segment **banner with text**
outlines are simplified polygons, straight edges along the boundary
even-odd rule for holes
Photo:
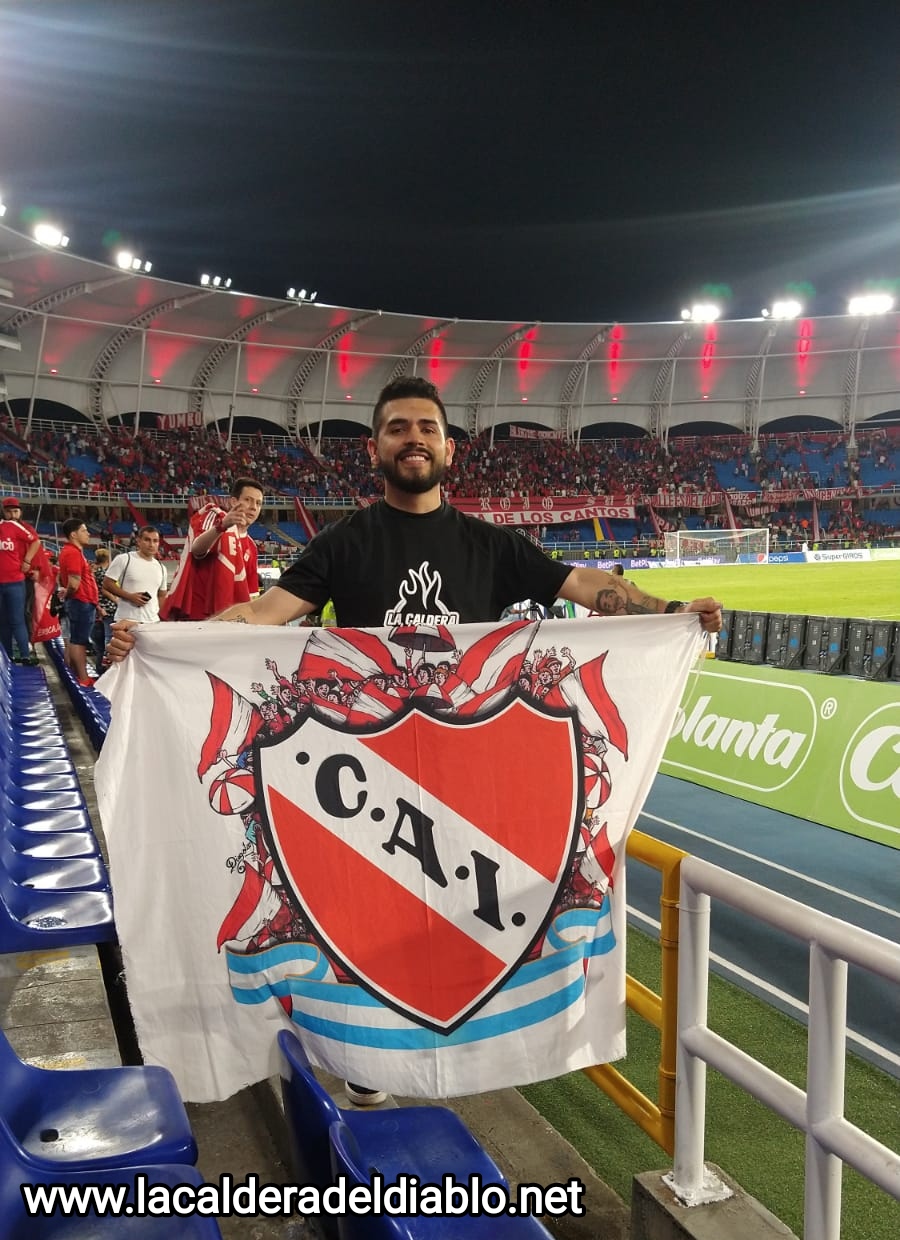
[[[486,497],[470,499],[450,496],[450,502],[458,510],[494,524],[517,525],[539,525],[572,524],[597,518],[633,520],[636,514],[634,504],[619,502],[608,496],[600,497],[567,498],[531,496],[521,497]]]
[[[257,628],[214,623],[143,625],[133,654],[99,682],[112,702],[112,723],[95,773],[131,1006],[145,1060],[168,1066],[189,1101],[220,1099],[277,1071],[276,1031],[293,1021],[314,1061],[337,1075],[412,1096],[442,1097],[523,1084],[622,1056],[625,1050],[624,845],[650,787],[702,637],[694,615],[457,626],[405,626],[380,630]]]
[[[163,430],[171,430],[192,427],[202,427],[204,424],[202,411],[190,411],[174,414],[160,414],[156,415],[157,428]]]
[[[763,667],[715,664],[692,671],[660,768],[661,772],[900,849],[900,696],[896,682],[885,684]]]

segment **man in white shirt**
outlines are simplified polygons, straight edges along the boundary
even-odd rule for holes
[[[166,596],[167,590],[166,570],[157,557],[160,537],[157,528],[147,525],[140,530],[137,538],[136,551],[119,554],[112,562],[103,581],[103,588],[118,599],[115,619],[152,623],[158,622],[160,607]]]

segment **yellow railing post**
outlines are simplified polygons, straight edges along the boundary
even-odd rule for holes
[[[658,1102],[654,1103],[612,1065],[596,1065],[583,1071],[640,1127],[670,1155],[674,1150],[675,1069],[677,1034],[677,1001],[679,890],[681,860],[688,854],[635,829],[627,841],[627,856],[658,870],[662,876],[660,931],[661,965],[661,987],[658,995],[629,975],[626,979],[626,1002],[631,1009],[660,1031],[660,1059],[658,1075]]]

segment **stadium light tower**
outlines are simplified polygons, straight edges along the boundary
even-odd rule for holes
[[[801,302],[795,299],[781,299],[773,302],[771,308],[764,308],[761,313],[763,318],[770,318],[781,321],[795,319],[803,313],[804,307]]]
[[[122,250],[116,253],[116,263],[118,267],[124,270],[132,270],[136,272],[142,272],[149,273],[152,269],[152,262],[145,261],[126,250]]]
[[[721,307],[711,302],[696,302],[689,308],[683,308],[681,312],[681,320],[702,323],[708,323],[716,321],[721,316]]]
[[[850,298],[848,302],[847,313],[852,316],[868,316],[888,313],[894,308],[895,298],[890,293],[882,292],[874,292],[858,295]]]
[[[292,287],[287,289],[287,295],[288,299],[297,301],[302,304],[309,302],[314,302],[317,296],[315,291],[308,293],[306,288],[297,289]]]
[[[43,222],[35,225],[33,232],[34,239],[40,244],[49,248],[66,248],[69,243],[69,238],[56,226]]]
[[[230,289],[232,282],[231,278],[226,278],[216,275],[211,276],[205,272],[200,278],[200,284],[205,287],[211,287],[224,290]]]
[[[6,212],[6,206],[3,201],[1,196],[0,199],[0,219],[4,216]]]

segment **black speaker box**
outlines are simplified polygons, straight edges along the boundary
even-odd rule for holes
[[[825,621],[820,662],[821,670],[829,674],[841,674],[844,670],[847,651],[847,632],[848,622],[846,618],[831,617]]]
[[[734,611],[729,609],[722,609],[722,628],[717,636],[715,655],[718,660],[731,660],[732,635]]]
[[[824,617],[807,617],[806,634],[806,646],[802,665],[805,670],[819,671],[822,667],[822,658],[825,648],[825,633],[826,621]]]
[[[749,664],[762,664],[765,659],[768,615],[764,613],[751,613],[749,619],[748,642],[745,655],[745,661]]]
[[[869,675],[873,644],[873,635],[874,625],[871,621],[851,619],[847,621],[847,650],[844,670],[847,675],[858,677]]]
[[[864,675],[871,679],[885,680],[891,677],[893,667],[895,672],[897,659],[893,658],[896,638],[896,630],[900,628],[891,621],[870,621],[871,637]]]
[[[784,654],[781,666],[787,669],[798,669],[804,666],[804,659],[806,644],[807,617],[803,615],[794,615],[787,617],[788,632],[787,641],[784,647]]]
[[[788,617],[782,614],[768,614],[767,621],[767,629],[765,643],[765,660],[767,664],[775,666],[784,666],[784,660],[788,636]]]
[[[750,613],[737,610],[734,615],[731,656],[733,661],[746,662],[750,644],[751,630],[751,618]]]
[[[893,679],[900,681],[900,622],[893,625],[892,656],[891,670],[887,674]]]

